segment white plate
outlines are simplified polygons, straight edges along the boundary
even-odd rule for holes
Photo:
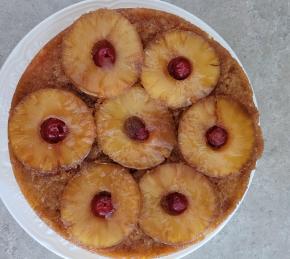
[[[45,44],[56,35],[68,26],[83,13],[103,7],[114,8],[139,7],[152,8],[172,13],[184,18],[204,30],[229,51],[233,57],[237,59],[241,65],[236,55],[230,47],[222,37],[203,21],[190,13],[182,9],[168,3],[156,0],[148,0],[144,1],[136,0],[90,0],[78,3],[68,7],[52,15],[39,24],[22,39],[9,56],[3,66],[0,72],[0,103],[1,107],[0,114],[0,157],[1,165],[0,188],[0,195],[3,202],[11,214],[21,227],[34,239],[49,250],[62,257],[67,258],[84,258],[88,259],[97,258],[104,258],[76,246],[65,240],[46,225],[40,219],[31,208],[22,194],[14,177],[9,159],[8,146],[7,125],[10,106],[13,95],[18,82],[25,69],[32,59]],[[202,241],[176,253],[170,255],[162,258],[180,258],[194,251],[206,243],[212,238],[224,227],[240,205],[241,201],[236,209],[215,231],[210,234]],[[250,184],[254,174],[254,170],[251,175]]]

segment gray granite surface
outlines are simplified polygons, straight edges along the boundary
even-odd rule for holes
[[[265,150],[264,155],[259,164],[252,185],[244,202],[234,217],[221,233],[206,245],[186,258],[205,259],[211,258],[220,259],[250,259],[254,258],[269,259],[285,259],[290,258],[290,117],[290,0],[246,0],[242,1],[226,0],[171,0],[171,2],[193,13],[208,23],[227,40],[239,57],[246,69],[253,84],[261,113],[261,121],[265,138]],[[17,43],[27,32],[44,19],[55,12],[77,1],[73,0],[0,0],[0,66]],[[11,217],[0,200],[0,259],[29,259],[33,258],[54,259],[59,258],[45,249],[25,233]]]

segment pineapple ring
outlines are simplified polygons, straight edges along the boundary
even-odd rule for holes
[[[147,47],[145,51],[145,58],[144,65],[142,70],[141,79],[143,86],[152,98],[158,99],[167,105],[172,108],[179,108],[187,106],[211,93],[215,86],[219,78],[220,72],[220,64],[219,59],[213,47],[204,39],[200,36],[192,32],[186,31],[171,31],[163,34],[162,38],[158,38]],[[172,77],[168,71],[168,64],[177,57],[184,57],[189,61],[193,68],[189,76],[183,80],[177,80]]]
[[[213,220],[217,210],[215,193],[207,178],[202,175],[195,172],[194,169],[181,163],[165,164],[158,167],[149,172],[142,177],[139,184],[143,202],[139,224],[145,233],[154,239],[163,243],[170,244],[183,244],[195,241],[207,232]],[[188,201],[188,207],[181,215],[171,215],[163,209],[161,204],[163,196],[174,192],[178,192],[184,195]]]
[[[254,148],[255,140],[255,133],[254,124],[250,116],[242,105],[225,96],[219,96],[215,97],[211,96],[198,102],[191,107],[185,112],[180,121],[178,133],[178,140],[181,152],[186,161],[203,173],[213,177],[224,177],[233,174],[238,174],[250,159]],[[207,144],[207,140],[205,136],[207,131],[216,125],[220,126],[227,131],[227,139],[225,144],[221,147],[217,149]]]
[[[106,98],[116,96],[132,85],[138,80],[143,60],[143,49],[140,37],[135,28],[126,18],[114,10],[102,9],[89,13],[82,16],[73,24],[71,30],[65,35],[63,43],[63,51],[62,60],[64,69],[67,75],[79,89],[88,94],[99,97]],[[114,48],[116,55],[113,66],[108,67],[100,67],[95,64],[92,56],[92,52],[96,43],[105,41],[108,41]]]
[[[112,158],[116,162],[126,167],[138,169],[143,169],[150,168],[159,164],[170,155],[174,145],[176,143],[172,117],[166,107],[160,105],[150,98],[143,88],[135,86],[124,94],[104,102],[96,113],[97,134],[98,142],[103,152]],[[124,124],[128,118],[136,116],[140,117],[145,123],[146,127],[149,132],[149,138],[143,141],[137,141],[129,138],[124,129]]]
[[[124,238],[128,236],[135,227],[140,209],[140,194],[138,186],[133,178],[126,169],[114,164],[92,164],[84,167],[81,171],[81,174],[73,178],[65,188],[62,198],[61,205],[61,218],[63,222],[67,227],[69,233],[76,242],[90,248],[104,248],[114,246],[121,242]],[[91,202],[95,194],[103,191],[110,192],[112,196],[112,200],[115,210],[111,216],[107,218],[96,217],[91,210]]]
[[[9,139],[13,152],[19,161],[25,165],[40,172],[51,173],[56,173],[58,169],[68,169],[76,166],[82,162],[89,152],[94,141],[95,137],[95,126],[94,119],[90,110],[82,100],[73,94],[67,91],[56,89],[48,88],[36,91],[25,97],[14,109],[9,120]],[[69,132],[63,140],[55,144],[49,143],[44,140],[40,133],[44,121],[51,117],[62,120],[67,125]]]

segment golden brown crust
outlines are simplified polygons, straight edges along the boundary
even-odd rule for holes
[[[218,83],[212,94],[228,95],[244,104],[255,122],[256,136],[256,144],[253,156],[245,169],[239,174],[220,179],[208,177],[219,195],[219,207],[220,213],[211,229],[213,229],[225,219],[235,208],[242,197],[247,187],[251,172],[255,167],[257,159],[261,156],[263,149],[263,141],[259,121],[259,114],[253,102],[251,88],[247,77],[242,69],[226,50],[213,40],[208,38],[207,34],[195,26],[174,15],[155,10],[143,9],[120,9],[119,11],[135,25],[145,48],[149,41],[164,31],[175,29],[179,29],[192,31],[208,39],[219,55],[221,63],[221,75]],[[67,232],[60,220],[60,200],[64,187],[70,179],[79,169],[67,172],[61,172],[57,175],[49,177],[36,175],[32,172],[26,169],[15,159],[14,155],[10,152],[14,173],[21,190],[31,206],[46,223],[64,237],[68,238]],[[61,65],[61,44],[64,31],[49,42],[35,57],[24,73],[18,85],[13,98],[11,109],[26,95],[38,89],[48,87],[56,87],[72,91],[82,98],[89,107],[94,107],[98,99],[84,94],[77,90],[66,76]],[[121,244],[113,248],[94,251],[99,253],[115,257],[140,255],[144,258],[170,253],[183,248],[182,246],[177,247],[165,245],[154,241],[143,233],[140,228],[136,228],[130,236]],[[183,161],[177,146],[166,162],[174,162]],[[98,151],[96,156],[90,156],[99,161],[108,162],[108,158]],[[131,171],[137,181],[145,171]],[[182,110],[172,111],[177,124]]]

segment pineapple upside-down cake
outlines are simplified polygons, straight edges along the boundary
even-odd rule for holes
[[[201,240],[218,226],[235,208],[246,190],[251,172],[263,150],[263,141],[259,121],[259,114],[253,102],[253,97],[249,82],[242,68],[221,45],[197,27],[176,16],[156,10],[135,8],[111,10],[102,9],[85,14],[45,45],[28,66],[17,86],[12,103],[8,126],[10,155],[15,176],[24,195],[37,214],[51,227],[64,237],[77,245],[94,252],[115,258],[150,258],[174,252]]]

